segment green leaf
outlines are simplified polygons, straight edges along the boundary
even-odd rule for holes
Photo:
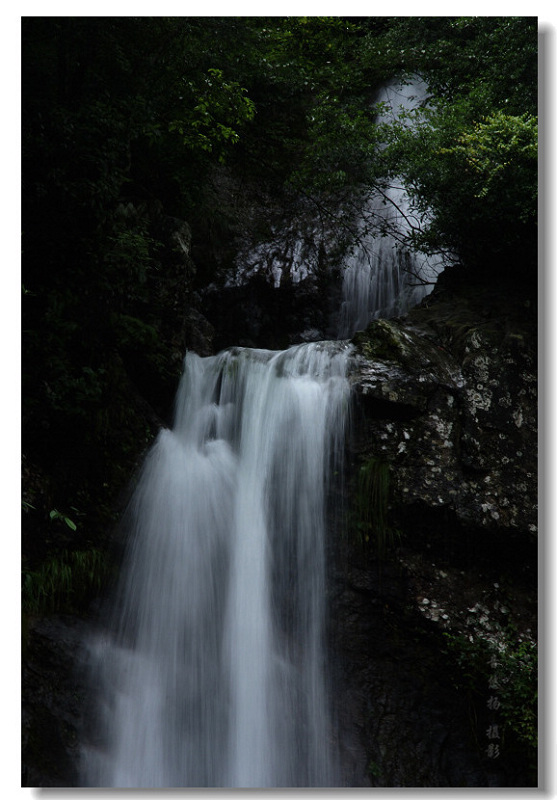
[[[77,527],[73,520],[64,514],[60,512],[56,509],[51,509],[49,516],[51,520],[57,519],[65,522],[65,523],[71,530],[76,531]]]

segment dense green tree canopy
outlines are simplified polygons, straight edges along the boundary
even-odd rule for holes
[[[535,18],[384,18],[378,31],[375,19],[359,21],[358,56],[352,66],[356,79],[347,91],[321,92],[317,112],[312,115],[311,140],[301,174],[304,181],[313,180],[316,186],[381,186],[402,179],[424,217],[421,229],[413,232],[411,245],[429,250],[441,250],[473,270],[490,261],[493,270],[517,267],[535,272],[537,195],[537,31]],[[427,83],[429,93],[426,105],[381,128],[375,125],[370,90],[393,75],[411,81],[417,75]]]
[[[433,92],[428,112],[413,131],[391,130],[393,163],[391,168],[402,173],[421,205],[432,208],[434,219],[424,238],[433,246],[441,244],[450,249],[469,267],[481,267],[490,261],[493,269],[518,267],[523,271],[535,272],[536,254],[537,172],[537,66],[536,21],[531,18],[448,18],[440,20],[434,35],[427,19],[417,19],[412,26],[407,19],[388,32],[400,44],[406,44],[410,51],[406,57],[408,66],[423,76]]]

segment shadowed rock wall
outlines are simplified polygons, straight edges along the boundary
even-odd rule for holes
[[[354,337],[356,352],[353,372],[354,416],[348,458],[344,522],[332,537],[339,543],[333,558],[331,640],[337,663],[336,690],[346,780],[354,785],[422,787],[511,786],[536,785],[535,751],[518,735],[512,705],[527,719],[535,715],[535,668],[506,673],[506,686],[525,688],[527,700],[507,694],[501,701],[486,660],[493,654],[533,653],[537,644],[537,328],[534,308],[528,299],[470,285],[451,273],[444,275],[432,296],[402,319],[376,320]],[[382,483],[367,484],[359,479],[373,466]]]

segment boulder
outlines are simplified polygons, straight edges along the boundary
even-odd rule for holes
[[[357,405],[356,451],[362,456],[370,454],[388,463],[392,487],[391,504],[401,510],[413,508],[448,511],[462,525],[487,531],[509,531],[535,537],[537,529],[537,373],[536,323],[528,312],[512,316],[497,308],[496,297],[490,306],[482,295],[473,299],[440,292],[403,319],[376,320],[354,338],[356,356],[352,378]]]

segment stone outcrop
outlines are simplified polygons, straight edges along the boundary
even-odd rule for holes
[[[493,693],[486,674],[474,674],[473,653],[533,652],[536,646],[537,530],[537,356],[535,311],[527,299],[467,285],[465,278],[445,274],[431,296],[404,318],[375,321],[354,337],[355,353],[352,373],[354,409],[348,461],[345,523],[331,538],[339,543],[333,558],[331,640],[337,667],[335,693],[342,733],[346,779],[359,786],[452,787],[536,785],[531,765],[536,759],[507,723],[509,707],[493,715],[486,704]],[[380,465],[386,497],[383,511],[362,521],[358,515],[365,504],[358,476],[370,465]],[[516,672],[510,680],[531,694],[511,701],[535,709],[535,682]],[[505,744],[495,749],[487,733],[505,730]]]
[[[382,459],[389,464],[393,494],[390,502],[400,510],[418,508],[448,512],[466,528],[537,534],[537,367],[536,324],[528,308],[518,309],[492,293],[460,287],[458,294],[442,284],[432,297],[404,319],[376,320],[354,339],[357,351],[353,382],[359,409],[356,450]]]

